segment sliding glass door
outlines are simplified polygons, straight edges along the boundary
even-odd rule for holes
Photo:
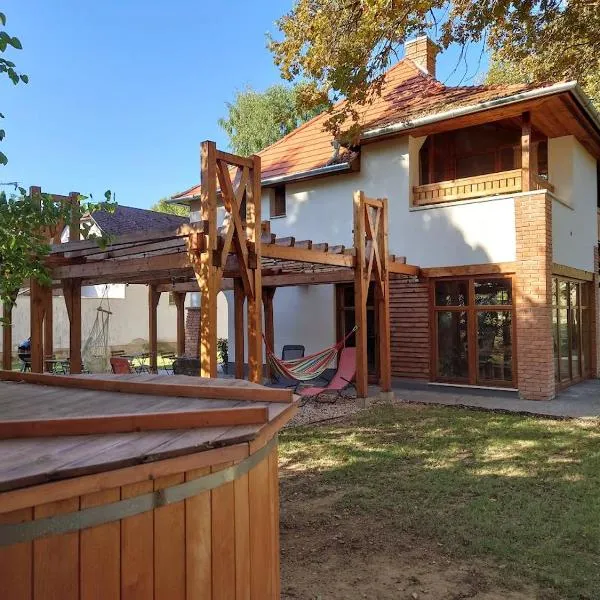
[[[515,373],[513,367],[513,306],[512,277],[489,277],[482,278],[441,279],[434,282],[433,294],[434,354],[435,378],[440,381],[495,386],[515,386]]]

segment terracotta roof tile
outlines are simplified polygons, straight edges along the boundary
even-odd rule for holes
[[[448,87],[424,72],[410,59],[402,59],[386,73],[380,96],[361,111],[361,125],[364,130],[372,129],[403,122],[409,122],[417,117],[444,112],[463,106],[473,105],[513,95],[519,92],[541,87],[540,85],[523,84],[491,86],[470,86]],[[259,153],[262,161],[262,179],[305,172],[329,165],[333,157],[332,136],[322,128],[328,117],[326,113],[317,116]],[[175,196],[182,198],[199,195],[201,187],[195,186]]]

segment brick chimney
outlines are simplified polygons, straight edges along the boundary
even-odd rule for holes
[[[411,59],[421,68],[430,75],[436,77],[436,56],[439,50],[438,46],[427,36],[419,36],[421,37],[406,41],[404,45],[405,49],[405,57]]]

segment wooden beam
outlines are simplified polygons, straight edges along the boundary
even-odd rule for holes
[[[262,323],[262,286],[261,257],[264,246],[260,243],[261,229],[261,160],[259,155],[252,155],[253,165],[251,172],[251,182],[247,189],[246,218],[247,239],[249,244],[254,247],[256,258],[256,263],[250,270],[253,287],[253,295],[247,297],[248,354],[248,377],[251,382],[262,383],[263,356]],[[294,248],[279,247],[279,250],[289,250]]]
[[[153,284],[148,287],[148,314],[149,336],[149,368],[152,373],[157,373],[157,310],[161,294]]]
[[[268,423],[268,407],[246,406],[247,407],[221,408],[174,412],[136,413],[126,414],[29,420],[16,420],[0,421],[0,439],[29,438],[63,436],[92,435],[164,430],[180,430],[211,427],[221,427],[247,425],[260,425]]]
[[[234,279],[234,332],[235,354],[235,377],[238,379],[244,379],[244,337],[244,303],[245,297],[243,285],[240,279]]]
[[[417,266],[405,264],[397,262],[388,262],[388,269],[390,273],[401,274],[411,276],[418,276],[421,269]]]
[[[118,377],[94,378],[84,375],[74,377],[70,376],[30,373],[24,373],[16,371],[0,371],[0,381],[11,381],[78,389],[158,396],[205,399],[214,399],[238,401],[293,403],[293,394],[291,390],[261,387],[209,384],[205,385],[200,383],[180,384],[137,381]]]
[[[331,254],[316,250],[317,244],[313,244],[310,250],[292,246],[268,245],[261,244],[262,257],[294,261],[345,267],[354,267],[354,256],[343,254]]]
[[[69,202],[71,206],[71,211],[69,226],[69,242],[74,242],[79,241],[81,237],[80,224],[80,194],[77,192],[71,192],[69,195]]]
[[[185,353],[185,306],[186,292],[174,291],[173,295],[176,307],[176,352],[177,356],[183,356]],[[160,292],[160,288],[156,287],[159,294]]]
[[[521,152],[522,158],[521,166],[522,174],[522,191],[527,192],[531,190],[532,175],[531,162],[531,137],[532,133],[531,116],[530,112],[523,112],[522,117]]]
[[[504,263],[495,263],[459,266],[442,267],[424,268],[420,269],[420,275],[424,277],[432,278],[456,276],[484,275],[493,274],[511,274],[516,272],[517,264],[513,262],[508,262]]]
[[[205,231],[207,251],[201,253],[199,261],[194,264],[194,270],[200,290],[201,298],[201,322],[199,340],[200,376],[205,377],[217,377],[217,295],[219,291],[218,280],[218,273],[213,261],[218,247],[217,214],[217,181],[216,146],[214,142],[206,141],[202,143],[201,158],[201,198],[200,202],[201,218],[205,225]]]
[[[276,288],[272,287],[263,287],[264,322],[266,343],[273,352],[274,350],[274,321],[273,300]],[[271,380],[272,376],[270,365],[267,360],[266,371],[266,378]]]
[[[366,266],[365,261],[365,232],[366,228],[365,223],[364,192],[357,190],[354,194],[354,245],[356,252],[356,260],[354,284],[355,310],[355,319],[357,330],[355,335],[356,343],[356,381],[357,397],[366,399],[368,392],[367,330],[367,312],[366,307],[369,282],[365,281]]]
[[[595,273],[563,265],[557,263],[553,263],[552,268],[552,273],[557,276],[570,278],[579,280],[584,281],[593,281]]]
[[[31,350],[31,371],[35,373],[42,373],[44,365],[43,338],[43,326],[45,307],[45,293],[43,288],[39,282],[33,277],[30,284],[30,328]]]
[[[81,348],[81,280],[66,280],[62,282],[65,302],[70,325],[69,340],[69,350],[70,374],[76,374],[81,373],[82,369]]]
[[[380,215],[377,246],[380,252],[381,276],[378,280],[376,299],[378,305],[379,351],[380,385],[382,392],[391,392],[391,354],[390,331],[390,319],[389,254],[388,211],[388,199],[382,199],[381,215]]]
[[[2,324],[3,334],[3,342],[2,365],[3,370],[12,370],[12,317],[13,303],[9,301],[3,303],[3,320]]]

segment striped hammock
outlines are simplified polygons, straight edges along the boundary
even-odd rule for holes
[[[310,381],[320,376],[329,366],[336,357],[340,349],[344,347],[347,339],[358,329],[356,325],[341,341],[316,353],[301,358],[286,360],[279,359],[268,345],[264,336],[267,358],[269,364],[274,374],[281,378],[291,379],[301,382]]]

